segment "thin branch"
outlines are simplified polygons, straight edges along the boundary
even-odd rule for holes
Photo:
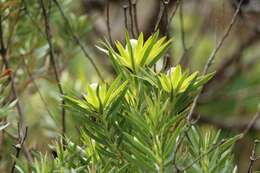
[[[57,86],[62,97],[64,95],[64,92],[60,82],[57,66],[55,60],[55,56],[53,44],[52,39],[52,35],[50,25],[49,17],[51,10],[51,5],[52,1],[49,1],[49,6],[48,13],[43,1],[44,0],[39,0],[39,3],[42,9],[42,13],[44,18],[45,30],[46,37],[48,44],[50,50],[49,51],[50,60],[52,65],[55,77],[57,84]],[[65,104],[65,100],[62,98],[61,102],[62,110],[61,114],[62,122],[62,135],[64,138],[66,131],[66,113]]]
[[[100,79],[100,80],[104,82],[104,79],[102,75],[101,74],[101,73],[93,59],[91,57],[86,50],[83,44],[80,40],[79,38],[73,30],[69,21],[69,20],[65,14],[61,6],[57,0],[53,0],[53,1],[57,7],[66,24],[66,25],[74,40],[79,46],[87,59],[88,59],[94,68],[97,74]]]
[[[243,51],[248,48],[250,47],[259,41],[260,37],[260,35],[259,31],[255,30],[253,34],[244,42],[239,46],[238,47],[230,57],[228,57],[223,58],[223,59],[227,60],[223,62],[218,69],[215,74],[213,79],[211,80],[206,84],[205,83],[204,90],[205,90],[209,87],[212,82],[222,80],[220,79],[224,77],[226,71],[232,64],[233,63],[239,60],[243,57]]]
[[[180,27],[181,39],[183,51],[186,52],[187,50],[187,48],[185,38],[184,24],[183,13],[183,1],[181,1],[180,4],[179,13]]]
[[[112,41],[111,31],[110,22],[110,0],[106,0],[106,22],[108,35],[109,41],[111,45],[113,44]]]
[[[241,7],[242,3],[245,0],[240,0],[239,4],[235,12],[229,25],[226,30],[221,39],[218,43],[217,45],[213,50],[210,56],[209,57],[207,62],[205,66],[204,65],[203,75],[205,75],[208,71],[210,67],[215,59],[216,55],[222,46],[224,42],[229,35],[231,30],[233,27],[234,23],[235,23]],[[189,122],[191,120],[192,116],[193,113],[197,104],[199,98],[202,92],[203,88],[202,86],[202,88],[193,101],[190,111],[187,118]]]
[[[123,5],[124,15],[124,19],[125,29],[128,30],[128,24],[127,17],[127,13],[128,5]]]
[[[137,35],[137,37],[140,33],[138,21],[137,12],[137,0],[135,0],[133,3],[133,7],[134,19],[135,27]]]
[[[23,147],[25,140],[27,136],[28,129],[26,126],[24,136],[21,138],[19,138],[19,142],[18,144],[14,146],[16,150],[15,160],[14,161],[11,168],[11,173],[14,173],[16,164],[16,159],[18,159],[21,151]]]
[[[169,0],[161,0],[160,6],[160,10],[157,21],[154,32],[155,31],[158,30],[161,24],[161,30],[163,35],[167,36],[168,39],[170,36],[170,34],[168,28],[169,24],[168,13]],[[165,56],[163,60],[163,69],[161,69],[166,71],[169,67],[170,68],[172,61],[169,51],[168,51]]]
[[[15,100],[17,100],[16,105],[16,107],[18,115],[18,138],[20,142],[20,144],[24,142],[26,138],[27,132],[25,125],[24,119],[24,115],[22,111],[18,95],[15,87],[14,78],[13,74],[12,73],[9,75],[11,86],[11,91]],[[8,54],[8,50],[4,42],[4,33],[3,22],[1,14],[0,15],[0,49],[1,47],[0,53],[2,57],[3,63],[5,67],[6,70],[9,70]],[[16,159],[18,159],[20,154],[20,151],[17,150],[13,164],[12,168],[11,169],[11,173],[13,173],[15,165],[16,165]],[[31,156],[28,150],[26,150],[27,155],[31,158]]]
[[[132,0],[128,0],[129,8],[130,23],[130,30],[133,38],[134,36],[135,38],[134,27],[134,22],[133,11],[132,4]]]
[[[190,50],[191,50],[191,46],[190,48],[187,48],[185,36],[184,26],[183,11],[183,1],[180,1],[179,14],[180,27],[181,39],[182,46],[183,52],[181,57],[179,61],[179,63],[185,66],[186,66],[187,62],[187,57],[189,56],[187,56]]]
[[[155,26],[154,31],[157,31],[159,28],[159,26],[163,17],[165,9],[165,5],[163,5],[163,2],[162,4],[160,0],[160,9],[157,20]]]
[[[168,14],[168,8],[170,0],[163,0],[164,9],[164,13],[163,17],[164,15],[165,27],[165,31],[164,36],[165,34],[168,38],[169,36],[168,27],[169,23],[167,22],[169,21],[168,17],[169,19]]]
[[[247,126],[244,130],[242,134],[243,134],[243,138],[245,136],[254,125],[256,121],[260,118],[260,103],[258,106],[258,111],[257,112],[251,120]]]
[[[259,156],[256,156],[256,147],[259,142],[260,144],[260,141],[256,140],[255,140],[252,151],[250,158],[249,167],[247,173],[253,173],[254,169],[253,168],[255,161],[259,159]]]
[[[14,99],[18,100],[17,101],[16,106],[19,118],[18,123],[18,130],[19,138],[22,139],[24,135],[25,128],[24,121],[24,115],[21,108],[20,101],[19,101],[17,92],[15,88],[14,79],[13,75],[11,73],[10,77],[11,83],[11,89]],[[4,37],[3,24],[1,14],[0,15],[0,39],[1,49],[0,53],[2,57],[3,63],[6,69],[9,69],[9,66],[7,50],[4,44]]]

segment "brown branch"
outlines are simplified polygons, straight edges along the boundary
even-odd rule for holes
[[[154,28],[154,32],[158,30],[160,30],[162,34],[168,37],[168,38],[170,37],[169,28],[169,20],[168,11],[170,3],[170,0],[161,0],[160,3],[160,9],[158,14],[156,23]],[[170,55],[169,50],[164,57],[163,62],[163,66],[162,70],[165,71],[171,67],[172,63],[172,59]]]
[[[159,29],[159,25],[160,25],[162,19],[165,12],[165,6],[160,0],[160,9],[157,20],[155,25],[154,32],[158,30]]]
[[[243,134],[244,137],[254,125],[259,118],[260,116],[260,104],[258,105],[258,109],[257,113],[256,113],[248,124],[246,128],[244,129],[242,134]]]
[[[179,63],[185,67],[187,64],[187,60],[188,54],[190,51],[192,47],[188,48],[187,48],[185,36],[184,26],[183,11],[183,1],[180,1],[179,8],[179,16],[180,26],[181,40],[183,52],[181,57],[179,61]]]
[[[19,142],[18,144],[14,146],[16,150],[15,160],[14,161],[11,168],[11,173],[14,173],[16,164],[16,159],[18,159],[21,151],[23,147],[25,140],[27,136],[27,133],[28,129],[26,126],[24,136],[21,138],[19,138]]]
[[[57,7],[62,17],[65,22],[68,29],[74,40],[79,46],[82,51],[87,59],[89,60],[101,81],[105,82],[104,81],[104,79],[101,73],[93,59],[91,57],[86,50],[83,44],[80,40],[76,33],[73,30],[69,21],[69,20],[65,14],[62,8],[57,0],[53,0],[53,1]]]
[[[183,1],[181,1],[180,4],[179,13],[180,27],[181,39],[183,51],[186,52],[187,50],[187,48],[185,38],[184,24],[183,13]]]
[[[253,173],[254,169],[253,168],[255,161],[259,159],[260,157],[258,156],[256,156],[256,147],[259,142],[260,144],[260,141],[256,140],[255,140],[252,151],[250,158],[249,167],[247,173]]]
[[[169,37],[169,33],[168,28],[169,23],[167,22],[169,21],[168,17],[169,19],[168,15],[169,1],[171,0],[163,0],[164,10],[164,16],[163,14],[164,18],[165,27],[164,36],[165,34],[168,38]]]
[[[42,9],[42,12],[44,20],[45,30],[46,38],[48,43],[49,49],[49,53],[50,59],[53,69],[58,88],[61,95],[63,98],[64,92],[60,82],[57,66],[55,60],[54,49],[52,39],[52,35],[51,31],[49,18],[51,10],[51,7],[52,1],[49,1],[49,5],[48,12],[44,4],[43,0],[39,0],[39,3]],[[63,99],[61,100],[62,110],[61,114],[62,122],[62,135],[64,138],[66,131],[66,117],[65,100]]]
[[[130,29],[132,37],[135,37],[134,26],[134,22],[133,11],[132,4],[132,0],[128,0],[129,8],[130,23]]]
[[[229,67],[235,62],[241,59],[243,54],[243,51],[248,48],[250,47],[260,40],[260,35],[259,31],[255,30],[254,34],[253,34],[235,50],[233,56],[222,58],[226,60],[218,69],[215,74],[213,79],[208,82],[204,87],[204,90],[207,90],[211,84],[215,81],[219,81],[221,79],[225,76],[225,73],[228,68]]]
[[[242,3],[245,0],[240,0],[240,1],[236,10],[233,16],[229,25],[224,33],[222,37],[215,48],[214,48],[207,61],[207,62],[204,67],[203,71],[203,75],[205,75],[208,71],[210,67],[215,59],[216,55],[222,46],[224,42],[229,35],[231,30],[233,27],[234,23],[235,23],[241,7]],[[202,92],[203,88],[202,86],[202,88],[193,101],[190,111],[187,117],[187,120],[190,121],[191,119],[199,98]]]
[[[138,21],[137,14],[137,0],[135,0],[133,3],[133,8],[134,18],[135,28],[137,35],[137,37],[140,33]]]
[[[16,107],[18,114],[19,118],[18,123],[18,132],[20,140],[22,137],[23,139],[25,127],[24,122],[24,115],[21,108],[20,101],[19,101],[17,92],[15,88],[14,79],[13,74],[10,74],[11,90],[11,91],[13,95],[14,99],[17,99]],[[8,53],[7,55],[8,50],[6,48],[4,44],[4,35],[2,19],[1,14],[0,15],[0,40],[1,48],[0,53],[2,57],[3,63],[6,69],[10,69],[9,66],[8,57]]]
[[[110,0],[106,0],[106,22],[108,35],[109,41],[111,45],[113,44],[112,39],[111,33],[110,20]]]
[[[124,20],[125,28],[128,32],[128,26],[127,13],[128,5],[123,5],[124,15]]]
[[[12,73],[9,75],[11,86],[11,91],[15,100],[17,100],[16,105],[16,107],[18,115],[18,138],[20,143],[18,144],[22,144],[23,147],[26,148],[25,152],[28,157],[31,158],[31,156],[28,150],[23,144],[26,138],[27,132],[25,125],[24,116],[24,115],[22,111],[19,99],[15,86],[14,81],[14,77]],[[1,47],[0,53],[2,57],[3,62],[5,69],[9,70],[8,54],[8,50],[4,42],[4,33],[3,22],[1,14],[0,15],[0,49]],[[16,159],[18,159],[20,154],[20,149],[17,149],[16,156],[15,154],[15,159],[13,163],[13,165],[11,169],[11,173],[13,173],[16,163]]]

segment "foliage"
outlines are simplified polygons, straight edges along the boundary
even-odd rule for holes
[[[49,15],[49,22],[58,74],[60,78],[59,85],[63,87],[65,94],[66,106],[66,134],[67,138],[50,146],[51,141],[56,141],[59,136],[62,123],[60,115],[61,109],[60,101],[61,97],[57,87],[49,54],[50,50],[45,34],[45,25],[40,0],[0,0],[1,25],[3,30],[1,41],[7,49],[8,68],[1,64],[0,81],[0,172],[8,172],[15,159],[17,171],[42,173],[49,172],[182,172],[190,173],[205,172],[236,173],[236,167],[233,163],[233,155],[232,145],[240,136],[225,139],[226,134],[206,126],[200,127],[186,120],[187,113],[193,99],[204,84],[212,78],[213,72],[202,77],[196,69],[201,69],[216,41],[222,27],[208,26],[212,17],[217,14],[207,15],[201,13],[201,8],[196,9],[196,2],[187,2],[195,5],[184,5],[185,13],[181,15],[178,9],[174,18],[181,19],[168,24],[169,34],[174,33],[174,39],[163,38],[158,31],[147,38],[147,33],[141,33],[137,39],[131,39],[127,32],[124,43],[117,41],[112,45],[104,43],[98,48],[108,55],[111,63],[107,64],[107,59],[91,48],[97,39],[105,31],[102,25],[94,26],[95,21],[100,22],[100,17],[105,19],[103,15],[82,12],[81,0],[58,0],[60,7],[51,0],[42,0]],[[220,67],[214,79],[205,87],[196,110],[203,122],[204,118],[213,118],[211,124],[222,127],[227,124],[228,130],[243,129],[238,125],[240,118],[231,119],[230,124],[221,120],[230,115],[246,115],[255,112],[255,106],[259,101],[258,87],[259,81],[259,70],[257,60],[258,47],[243,39],[239,40],[241,35],[239,31],[239,37],[231,38],[225,49],[219,51],[219,55],[223,56],[223,63],[228,62],[223,70],[221,58],[216,58],[216,68]],[[14,108],[18,100],[20,102],[28,131],[24,146],[29,148],[33,161],[26,154],[25,148],[17,159],[15,146],[19,146],[18,131],[19,116]],[[107,81],[90,83],[98,78],[90,60],[96,63],[98,68],[102,68],[101,74]],[[172,61],[181,63],[167,70],[160,66],[166,65],[166,54],[170,55]],[[19,99],[14,99],[10,83],[10,75],[12,71],[14,84]],[[124,32],[115,34],[121,26],[113,26],[111,22],[112,40]],[[247,154],[238,153],[236,160],[248,160]],[[208,2],[204,0],[206,9],[211,4],[217,4],[222,2]],[[227,14],[216,17],[216,23],[222,18],[226,18]],[[142,27],[150,22],[145,22],[140,25],[140,29],[146,32]],[[240,172],[244,172],[244,165],[239,165]],[[250,39],[248,40],[256,43],[258,39]],[[246,120],[242,123],[243,127],[247,124]],[[1,62],[3,53],[0,48]],[[190,74],[186,67],[192,69]],[[61,141],[66,140],[64,147]],[[110,22],[114,20],[112,13]],[[100,33],[97,27],[102,28]],[[112,6],[117,3],[111,2]]]
[[[118,77],[109,85],[105,83],[94,84],[86,86],[86,92],[79,97],[67,95],[65,97],[67,105],[71,110],[77,112],[84,117],[84,126],[80,127],[81,141],[75,143],[67,139],[65,149],[61,144],[57,144],[54,150],[57,154],[53,161],[49,159],[47,155],[40,155],[39,160],[35,162],[33,169],[36,173],[59,172],[106,172],[158,172],[167,173],[181,171],[189,173],[205,172],[216,172],[231,173],[236,172],[236,168],[233,164],[233,158],[231,154],[231,149],[233,144],[238,138],[238,136],[228,139],[219,140],[220,132],[201,132],[201,130],[186,120],[187,111],[192,100],[202,85],[206,83],[212,76],[212,74],[201,76],[196,72],[190,75],[187,71],[183,73],[181,67],[177,66],[171,69],[168,73],[162,72],[155,72],[150,64],[138,66],[138,71],[134,70],[133,66],[124,65],[139,61],[136,61],[137,55],[130,58],[125,58],[123,63],[117,52],[107,45],[110,59],[116,65]],[[150,44],[149,48],[151,52],[156,52],[161,50],[160,45],[161,41],[154,40],[150,43],[151,38],[157,38],[158,33],[154,33],[143,45]],[[130,41],[127,35],[126,40],[127,44],[126,48],[121,50],[126,57],[132,56],[136,40]],[[153,64],[165,55],[161,54],[156,59]],[[182,141],[183,136],[187,135],[189,140]],[[20,166],[19,168],[20,172],[25,172]],[[142,34],[138,39],[142,41]],[[154,57],[152,53],[150,57]],[[139,49],[144,49],[145,46]]]

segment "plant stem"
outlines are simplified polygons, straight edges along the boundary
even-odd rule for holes
[[[44,19],[45,27],[45,31],[46,37],[49,47],[50,50],[49,51],[50,60],[53,68],[55,79],[57,83],[57,86],[62,97],[63,97],[64,93],[63,89],[61,85],[58,73],[57,64],[56,66],[54,51],[52,39],[49,17],[51,11],[52,1],[49,1],[49,6],[48,13],[43,1],[44,0],[39,0],[40,2],[40,6],[41,6]],[[65,137],[66,129],[66,116],[65,101],[63,98],[61,101],[62,110],[61,114],[62,122],[62,134],[63,138]],[[63,141],[64,143],[64,140]]]

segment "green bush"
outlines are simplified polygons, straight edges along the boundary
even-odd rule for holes
[[[70,110],[78,113],[84,120],[84,126],[80,128],[80,141],[73,141],[67,138],[64,146],[61,141],[52,146],[56,156],[51,160],[49,155],[38,154],[38,158],[31,168],[27,168],[21,165],[17,167],[20,172],[26,172],[30,169],[37,173],[62,172],[73,172],[77,173],[90,172],[116,173],[123,172],[136,173],[147,172],[151,173],[155,172],[168,173],[176,172],[195,173],[236,173],[236,167],[233,163],[232,146],[239,136],[228,139],[221,139],[219,131],[202,129],[187,120],[188,109],[193,99],[201,88],[214,74],[200,76],[198,72],[190,73],[184,70],[178,65],[165,72],[164,70],[156,71],[155,64],[163,58],[171,41],[166,41],[165,37],[158,40],[158,31],[145,42],[142,33],[137,40],[130,39],[126,33],[126,46],[116,42],[117,51],[108,44],[102,44],[106,47],[100,48],[103,52],[107,53],[117,74],[116,79],[110,84],[102,82],[86,86],[86,92],[81,94],[73,94],[80,96],[64,95],[67,106]]]

